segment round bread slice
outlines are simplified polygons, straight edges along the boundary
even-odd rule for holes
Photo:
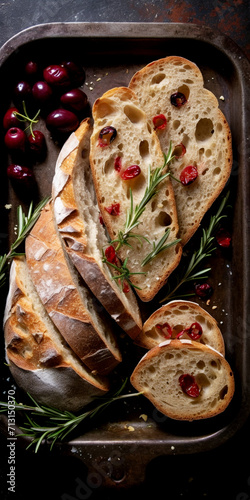
[[[149,350],[169,338],[174,338],[179,334],[183,340],[190,338],[187,331],[181,334],[184,330],[189,328],[192,324],[197,323],[201,326],[202,335],[196,341],[203,344],[207,344],[218,351],[225,356],[225,346],[222,334],[216,320],[206,311],[195,302],[182,300],[173,300],[155,311],[147,320],[144,324],[141,333],[135,338],[135,343]]]
[[[121,286],[112,278],[111,267],[103,263],[103,251],[110,245],[104,228],[100,221],[100,213],[95,194],[89,162],[90,138],[92,131],[89,119],[85,119],[77,130],[71,135],[64,145],[57,160],[52,187],[53,207],[55,220],[67,253],[80,274],[90,289],[111,316],[131,338],[135,338],[142,328],[141,316],[135,295],[130,288],[124,292]]]
[[[144,112],[139,106],[139,102],[135,94],[129,88],[119,87],[108,91],[94,103],[93,109],[94,127],[91,139],[90,161],[96,193],[100,210],[111,239],[116,240],[120,232],[124,230],[128,212],[131,211],[131,190],[133,197],[133,209],[139,204],[145,195],[149,180],[149,166],[152,172],[164,165],[164,159],[158,139]],[[150,301],[164,284],[171,273],[179,263],[182,251],[180,244],[174,244],[178,239],[178,223],[175,202],[171,181],[168,175],[157,187],[157,194],[149,200],[144,211],[139,218],[139,225],[135,226],[129,233],[137,235],[126,240],[129,245],[122,245],[118,251],[117,242],[114,245],[122,262],[126,260],[126,266],[131,273],[141,273],[129,277],[134,286],[139,287],[135,290],[142,301]],[[142,267],[142,261],[153,251],[154,247],[163,237],[168,228],[169,234],[166,244],[172,243],[172,246],[158,253],[155,258]],[[104,127],[113,127],[116,132],[115,138],[107,145],[100,144],[100,133]],[[124,179],[124,173],[130,166],[136,166],[137,177]]]
[[[108,379],[92,374],[88,368],[82,364],[55,327],[46,312],[39,298],[30,276],[24,257],[13,258],[10,271],[10,282],[4,317],[4,329],[6,356],[10,370],[18,386],[35,398],[38,403],[52,406],[63,410],[76,411],[92,401],[94,397],[105,394],[109,387]]]
[[[221,354],[210,347],[184,338],[183,340],[168,340],[148,351],[135,368],[131,376],[131,382],[134,387],[152,402],[157,409],[165,415],[173,419],[190,421],[212,417],[224,411],[232,399],[235,388],[233,373],[229,364]],[[191,389],[190,383],[186,383],[193,379],[193,392],[187,393],[187,388]]]
[[[146,113],[151,121],[158,115],[164,115],[168,125],[164,128],[158,126],[156,130],[163,152],[167,152],[170,142],[172,143],[176,157],[170,165],[170,169],[175,178],[180,179],[180,174],[186,166],[193,166],[197,168],[198,176],[194,182],[185,186],[181,183],[173,180],[173,185],[176,201],[181,240],[183,245],[187,243],[198,227],[204,215],[221,192],[230,176],[232,164],[232,145],[231,134],[227,120],[218,106],[218,101],[214,94],[205,88],[202,74],[197,66],[192,62],[184,58],[176,56],[171,56],[153,62],[149,64],[134,75],[130,82],[129,86],[136,94],[142,108]],[[176,101],[176,92],[184,96],[184,103],[179,105]]]
[[[96,299],[90,293],[78,274],[63,248],[53,218],[52,203],[48,203],[41,213],[39,218],[26,239],[26,258],[30,274],[39,296],[50,317],[66,341],[83,362],[95,373],[106,375],[121,361],[121,355],[113,329],[110,323],[110,318],[105,316],[105,311]]]

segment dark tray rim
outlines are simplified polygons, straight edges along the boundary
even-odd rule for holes
[[[242,122],[244,139],[248,138],[246,130],[250,129],[249,116],[249,103],[247,97],[247,89],[250,79],[250,62],[240,47],[229,37],[206,26],[202,26],[191,23],[138,23],[84,22],[57,22],[34,25],[21,31],[4,43],[0,50],[0,67],[12,53],[27,42],[47,38],[62,38],[93,37],[97,38],[108,37],[130,38],[134,39],[167,38],[173,37],[201,41],[211,45],[223,52],[233,65],[240,79],[242,86]],[[244,424],[250,413],[250,393],[248,388],[242,396],[242,404],[238,413],[229,424],[209,436],[201,437],[191,441],[188,437],[177,440],[168,441],[168,446],[160,439],[156,454],[152,452],[152,459],[156,456],[173,453],[173,446],[177,443],[175,453],[192,453],[210,450],[225,442],[234,435]],[[128,440],[114,443],[110,441],[100,439],[97,444],[98,453],[108,457],[115,444],[124,445],[124,454],[131,457],[131,453],[126,453],[126,449],[136,448],[136,443],[131,436]],[[90,448],[94,445],[93,441],[85,440],[80,437],[65,445],[65,450],[70,454],[71,446],[79,447],[82,451],[86,448],[86,459]],[[244,167],[243,175],[247,173],[247,150],[240,151],[241,163]],[[250,301],[249,284],[246,279],[244,302],[246,311]],[[144,449],[152,446],[155,442],[146,439],[138,442],[138,446]],[[247,357],[250,353],[250,342],[245,334],[245,357],[242,363],[246,363]],[[249,208],[246,191],[242,193],[242,205],[246,212]],[[246,233],[248,221],[246,216],[242,223],[242,231]],[[244,272],[249,274],[247,255],[245,255]],[[246,379],[242,382],[246,387],[249,374],[245,374]],[[248,249],[249,242],[245,241]],[[63,451],[59,445],[59,452]],[[132,461],[136,461],[136,456]]]

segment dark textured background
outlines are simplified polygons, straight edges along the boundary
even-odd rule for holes
[[[198,455],[178,456],[167,456],[152,462],[147,469],[144,483],[128,491],[103,489],[101,485],[95,488],[77,489],[77,477],[85,484],[86,472],[81,462],[76,459],[62,457],[56,460],[52,456],[40,454],[36,456],[17,447],[16,465],[17,471],[16,494],[9,494],[9,498],[20,499],[75,500],[101,498],[105,500],[116,498],[156,498],[173,500],[178,499],[205,499],[250,500],[250,467],[249,452],[250,422],[248,421],[237,435],[216,450]],[[250,60],[250,0],[225,1],[217,0],[208,1],[156,0],[151,1],[121,0],[96,1],[90,0],[8,0],[0,2],[0,45],[25,28],[41,23],[67,21],[74,22],[162,22],[187,22],[209,26],[234,39]],[[0,446],[1,474],[0,499],[6,499],[6,443],[1,435]]]

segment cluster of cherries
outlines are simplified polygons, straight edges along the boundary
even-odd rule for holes
[[[65,61],[57,65],[51,65],[41,69],[35,61],[30,61],[25,65],[23,79],[16,83],[13,90],[13,105],[6,112],[3,119],[3,127],[5,132],[4,141],[6,147],[11,156],[13,162],[7,167],[7,174],[9,178],[25,187],[29,187],[35,183],[32,168],[33,164],[42,160],[46,153],[46,140],[44,134],[39,130],[32,129],[38,123],[40,115],[44,120],[47,128],[56,140],[65,139],[66,135],[77,129],[81,119],[85,116],[88,109],[88,100],[86,95],[79,87],[85,82],[85,70],[78,64],[71,61]]]

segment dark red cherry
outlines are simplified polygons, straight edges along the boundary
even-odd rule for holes
[[[107,126],[102,129],[101,130],[99,134],[99,146],[103,147],[108,146],[113,142],[117,135],[117,133],[116,129],[112,126]]]
[[[194,182],[198,176],[198,171],[196,167],[191,165],[186,167],[182,170],[182,171],[180,175],[180,180],[183,185],[186,186]]]
[[[199,396],[200,392],[199,386],[198,385],[195,380],[195,379],[192,375],[186,374],[184,374],[179,377],[179,383],[183,392],[189,396],[193,398],[197,398]]]
[[[77,87],[81,86],[84,83],[85,79],[85,72],[81,65],[78,64],[72,61],[63,61],[62,66],[66,69],[68,73],[70,78],[70,82],[76,86]]]
[[[32,170],[25,166],[23,166],[15,164],[10,164],[7,168],[7,176],[8,176],[10,180],[14,181],[14,182],[24,186],[24,187],[29,188],[33,186],[34,184],[34,176]]]
[[[132,165],[128,167],[121,173],[121,178],[124,180],[130,180],[140,175],[141,171],[140,167],[137,165]]]
[[[46,120],[46,124],[49,129],[64,133],[69,133],[75,131],[79,125],[79,120],[76,115],[72,112],[68,110],[62,109],[58,109],[53,111],[47,116]]]
[[[202,283],[204,284],[199,284],[195,285],[195,291],[196,295],[202,298],[207,299],[211,296],[213,292],[213,288],[207,283]]]
[[[176,107],[180,107],[184,105],[187,101],[185,95],[183,93],[179,92],[176,92],[172,94],[170,98],[171,104],[175,106]]]
[[[33,98],[41,104],[46,103],[51,99],[52,95],[52,89],[48,83],[44,81],[38,81],[33,85],[32,90],[32,92]]]
[[[17,108],[15,107],[10,107],[5,114],[3,120],[3,126],[6,130],[12,127],[20,127],[20,122],[14,113],[19,112]]]
[[[38,72],[38,66],[37,62],[33,61],[30,61],[26,63],[25,68],[25,72],[28,77],[32,77],[32,78],[36,76]]]
[[[29,101],[32,95],[31,91],[31,87],[29,83],[25,81],[21,81],[17,83],[14,89],[14,101],[20,105],[24,102],[23,101],[27,104]]]
[[[43,74],[44,80],[49,84],[53,86],[60,87],[64,87],[69,85],[70,84],[70,80],[68,72],[65,67],[63,67],[59,65],[50,65],[44,69]]]
[[[11,150],[19,150],[24,151],[25,149],[26,137],[25,132],[18,127],[12,127],[6,132],[4,140],[6,147]]]
[[[74,111],[82,111],[86,108],[88,101],[87,95],[82,91],[79,89],[73,89],[63,94],[60,98],[60,100],[63,106],[71,108]]]
[[[32,135],[31,133],[28,137],[29,148],[32,153],[36,156],[40,156],[44,152],[45,146],[45,138],[44,134],[40,131],[38,130],[34,130]]]

